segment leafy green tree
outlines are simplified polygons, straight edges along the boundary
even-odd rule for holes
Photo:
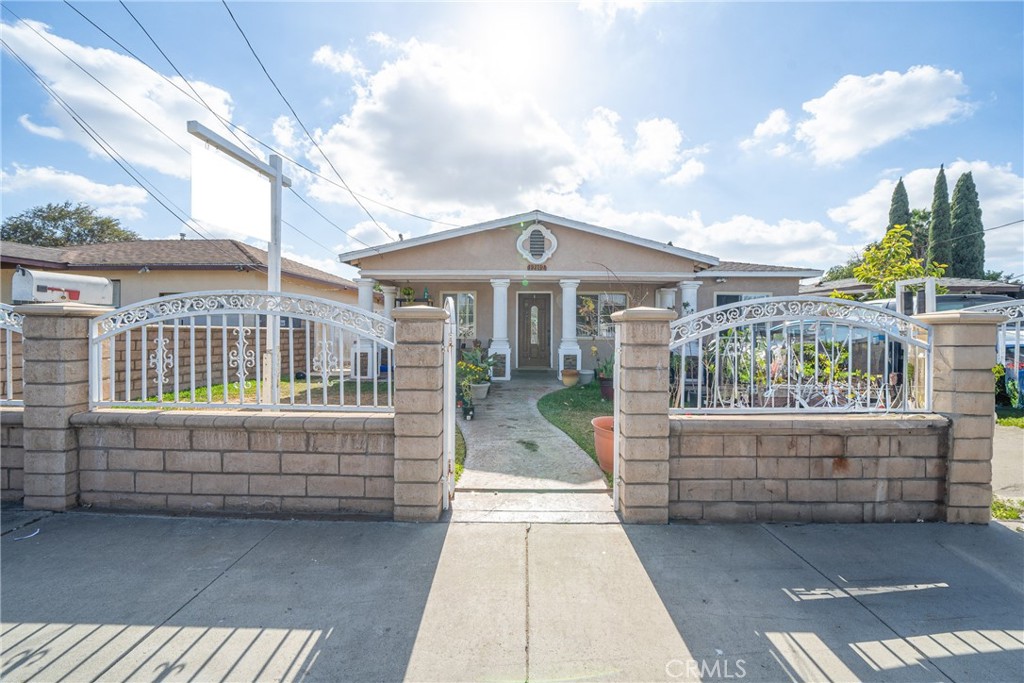
[[[909,199],[901,176],[892,194],[887,231],[892,229],[897,225],[909,225],[911,218],[911,213],[909,205]]]
[[[960,176],[954,189],[951,207],[952,256],[949,262],[948,274],[952,277],[971,278],[982,278],[984,274],[985,245],[981,211],[977,192],[971,171]]]
[[[913,245],[911,234],[907,226],[895,225],[883,238],[880,243],[868,247],[863,254],[863,262],[854,269],[857,279],[871,286],[874,298],[891,298],[895,296],[895,283],[900,280],[932,276],[941,278],[946,265],[933,262],[927,264],[921,259],[912,256]]]
[[[1004,282],[1012,284],[1022,284],[1020,277],[1013,273],[1006,273],[1003,271],[985,270],[981,279],[1000,282]]]
[[[926,261],[950,264],[952,255],[951,224],[948,189],[944,170],[944,166],[940,165],[940,169],[937,175],[934,186],[929,231],[928,247]]]
[[[71,201],[61,204],[49,204],[32,208],[14,216],[4,219],[0,231],[0,239],[38,246],[53,247],[138,240],[140,236],[133,231],[123,228],[116,218],[98,215],[95,209],[83,203],[72,206]]]
[[[912,256],[923,260],[927,258],[931,212],[926,209],[912,209],[910,217],[910,221],[907,227],[911,233],[912,245]]]

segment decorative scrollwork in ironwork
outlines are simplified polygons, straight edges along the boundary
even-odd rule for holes
[[[23,328],[23,322],[24,316],[13,311],[13,307],[6,304],[0,304],[0,329],[10,330],[14,332],[21,333]]]
[[[312,369],[326,379],[327,375],[339,372],[340,368],[339,358],[335,351],[334,344],[317,341],[314,348],[314,354],[312,362]]]
[[[1009,302],[1000,302],[962,309],[968,312],[982,312],[1003,315],[1009,318],[1008,322],[1012,323],[1018,320],[1024,320],[1024,300],[1018,300]]]
[[[261,315],[274,314],[324,323],[330,323],[390,345],[393,338],[393,322],[386,318],[352,306],[314,297],[292,294],[230,291],[175,295],[145,302],[121,309],[97,319],[95,323],[96,337],[104,338],[128,329],[161,321],[207,315]]]
[[[794,321],[820,321],[841,323],[892,335],[913,343],[922,335],[926,335],[929,328],[905,316],[878,307],[836,299],[816,297],[777,297],[752,300],[711,309],[682,318],[672,323],[671,347],[676,348],[685,343],[709,334],[748,324]]]
[[[167,337],[159,336],[154,341],[154,347],[148,358],[148,366],[156,371],[156,380],[160,385],[171,381],[167,376],[167,371],[172,370],[174,366],[174,359],[173,355],[168,347],[170,341]]]
[[[249,339],[252,333],[252,328],[243,328],[239,334],[239,328],[233,328],[232,332],[235,339],[233,343],[234,347],[229,351],[228,358],[228,367],[236,369],[239,383],[244,384],[246,377],[246,370],[255,368],[256,362],[256,357],[255,350],[250,348]]]

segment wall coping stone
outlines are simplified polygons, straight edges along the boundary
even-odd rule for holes
[[[86,317],[93,318],[114,311],[114,307],[100,306],[87,304],[65,303],[53,302],[55,303],[44,303],[24,304],[13,307],[15,312],[24,315],[63,317]]]
[[[0,425],[15,426],[19,426],[23,424],[24,409],[20,406],[8,406],[0,409]]]
[[[73,415],[69,421],[76,427],[91,426],[110,426],[176,428],[183,429],[207,428],[226,429],[243,429],[249,431],[350,431],[385,432],[393,430],[394,415],[387,413],[369,413],[338,415],[307,412],[283,413],[268,411],[255,415],[247,411],[206,411],[201,415],[178,411],[100,409]],[[264,419],[272,417],[272,422]]]
[[[940,325],[983,325],[990,326],[1005,322],[1008,318],[1004,315],[985,312],[972,312],[964,310],[949,311],[921,314],[913,316],[917,320],[931,326]]]
[[[674,311],[667,309],[648,307],[637,307],[615,312],[610,316],[612,321],[617,323],[626,322],[670,322],[676,320],[678,316]]]
[[[447,313],[441,308],[422,305],[413,305],[415,306],[402,307],[394,309],[391,313],[394,320],[416,321],[430,321],[432,320],[443,321],[447,319]]]
[[[797,416],[785,416],[777,414],[724,414],[720,415],[670,415],[670,429],[675,433],[684,433],[690,430],[713,429],[716,433],[731,434],[754,434],[768,430],[786,430],[797,434],[846,433],[884,429],[942,429],[950,424],[949,418],[937,414],[883,415],[841,415],[842,419],[837,419],[837,415],[825,414],[813,414]]]

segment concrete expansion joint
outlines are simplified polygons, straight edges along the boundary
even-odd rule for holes
[[[530,596],[529,557],[529,534],[533,524],[527,523],[524,535],[524,563],[525,623],[524,658],[525,656],[525,681],[530,680]]]

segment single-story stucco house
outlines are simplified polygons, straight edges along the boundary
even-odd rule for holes
[[[11,304],[11,280],[16,267],[109,278],[114,284],[114,306],[119,307],[165,295],[196,291],[223,290],[261,290],[266,288],[268,256],[266,251],[239,241],[228,239],[180,240],[144,240],[61,247],[41,247],[6,241],[0,243],[0,301]],[[315,296],[350,304],[357,302],[357,289],[352,281],[289,259],[283,258],[281,284],[284,292]]]
[[[722,261],[714,256],[538,211],[531,212],[342,254],[339,261],[359,268],[360,306],[371,309],[374,286],[382,285],[386,315],[396,305],[427,303],[440,307],[447,296],[456,303],[460,342],[468,346],[478,341],[496,361],[494,379],[509,379],[512,370],[590,369],[611,354],[614,335],[610,314],[628,307],[653,306],[689,313],[750,298],[798,294],[800,279],[820,276],[820,270]]]
[[[936,285],[945,288],[950,294],[972,293],[981,294],[997,294],[1020,298],[1024,292],[1023,285],[1000,281],[963,278],[941,277],[936,279]],[[845,278],[831,281],[817,281],[801,286],[799,293],[816,296],[829,296],[833,291],[871,299],[871,286],[853,278]]]

